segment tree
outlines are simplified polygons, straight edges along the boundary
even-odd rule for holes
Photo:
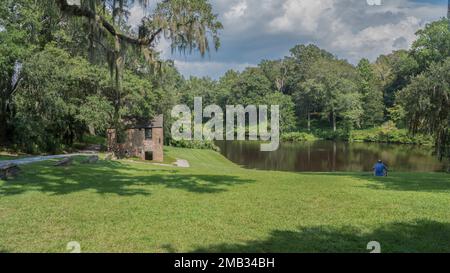
[[[131,51],[140,52],[150,64],[160,66],[156,49],[157,43],[162,36],[171,41],[172,49],[184,52],[196,49],[203,55],[210,49],[210,40],[216,49],[220,46],[218,31],[223,27],[217,19],[217,15],[213,14],[211,4],[206,0],[166,0],[159,2],[153,12],[143,18],[136,32],[130,29],[127,18],[130,4],[139,4],[143,9],[148,9],[149,0],[132,1],[128,0],[103,1],[93,0],[82,0],[79,5],[70,3],[66,0],[57,0],[58,4],[61,11],[68,16],[84,18],[89,27],[88,31],[91,51],[99,48],[106,56],[112,74],[114,74],[116,94],[115,103],[115,119],[119,127],[120,111],[122,103],[122,85],[123,73],[127,55]]]
[[[276,93],[271,93],[267,94],[264,98],[264,105],[278,105],[280,112],[280,132],[282,133],[291,132],[296,129],[297,120],[295,114],[295,105],[290,96],[283,94],[279,92],[274,92]]]
[[[93,107],[99,105],[99,101],[93,106],[91,96],[102,97],[111,89],[109,83],[107,70],[91,65],[81,57],[73,58],[65,51],[50,44],[42,51],[29,58],[24,62],[22,71],[23,83],[19,88],[13,99],[13,103],[15,107],[14,128],[15,143],[28,152],[57,151],[63,145],[72,145],[76,139],[80,139],[87,127],[93,125],[91,121],[104,116],[104,112],[93,113],[94,116],[89,117],[84,111],[79,112],[89,103]],[[96,111],[103,110],[107,107],[98,107],[91,110]]]
[[[449,144],[450,140],[449,127],[450,129],[450,57],[443,62],[435,63],[431,64],[429,70],[422,73],[413,79],[411,83],[405,88],[400,91],[397,97],[398,102],[403,106],[410,130],[414,133],[420,132],[433,134],[435,140],[437,155],[442,158],[444,154],[445,148]]]
[[[294,99],[296,103],[297,113],[301,116],[306,115],[308,131],[311,131],[311,113],[314,111],[318,111],[323,103],[324,92],[325,86],[314,79],[309,79],[304,82],[300,82],[298,85],[297,90],[293,95]]]
[[[37,6],[29,1],[19,1],[5,0],[0,3],[0,24],[1,28],[0,33],[0,143],[4,143],[11,140],[11,133],[12,129],[11,120],[13,113],[12,99],[22,81],[21,66],[24,60],[30,53],[32,49],[32,44],[36,38],[36,33],[32,31],[27,31],[28,29],[39,31],[40,27],[37,17],[37,13],[31,11]]]
[[[260,68],[256,67],[251,67],[253,68],[248,68],[238,76],[238,79],[234,83],[231,88],[231,92],[227,102],[227,104],[232,105],[254,105],[263,104],[263,99],[266,95],[270,93],[275,92],[271,87],[273,86],[270,81],[264,74]]]
[[[208,78],[202,78],[192,77],[187,81],[186,81],[184,86],[181,90],[181,103],[189,105],[192,108],[194,105],[194,97],[202,97],[204,105],[209,105],[214,104],[218,101],[216,89],[216,82]]]
[[[297,45],[290,50],[291,55],[284,60],[284,61],[289,68],[287,73],[288,77],[286,85],[288,90],[287,93],[292,93],[296,91],[300,83],[305,81],[310,78],[314,77],[314,72],[310,68],[316,63],[321,60],[331,60],[335,59],[333,55],[326,51],[321,49],[315,45],[309,44],[311,45]]]
[[[368,59],[362,59],[359,63],[357,67],[358,72],[359,76],[358,84],[358,88],[362,98],[362,102],[364,106],[363,114],[362,119],[362,126],[366,128],[381,124],[384,117],[384,113],[383,94],[379,87],[378,83],[377,85],[375,74],[372,66]]]
[[[337,132],[337,123],[338,119],[342,120],[348,129],[354,125],[360,128],[360,120],[362,115],[361,102],[361,97],[357,90],[357,74],[355,68],[345,61],[337,60],[320,59],[310,68],[316,82],[322,85],[323,95],[321,108],[324,116],[328,118],[334,132]]]
[[[374,64],[374,69],[377,77],[382,87],[385,106],[388,108],[393,107],[395,103],[395,97],[398,90],[400,90],[408,85],[413,77],[419,73],[419,65],[413,56],[407,50],[399,50],[387,55],[381,55]]]
[[[287,86],[287,82],[289,67],[289,60],[277,60],[273,61],[269,60],[263,60],[259,66],[264,73],[267,78],[272,82],[272,89],[276,90],[282,93],[286,93]]]
[[[417,37],[416,41],[412,45],[411,53],[420,66],[420,71],[424,71],[434,63],[439,62],[443,62],[446,58],[450,57],[450,23],[448,18],[442,18],[444,19],[427,24],[424,29],[420,30],[416,32]]]

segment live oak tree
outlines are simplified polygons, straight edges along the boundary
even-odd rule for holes
[[[172,50],[177,50],[183,53],[189,53],[196,49],[203,55],[210,50],[210,43],[217,49],[220,45],[218,32],[223,27],[213,12],[212,7],[208,0],[166,0],[158,2],[152,11],[150,11],[150,0],[135,1],[131,0],[84,0],[76,1],[58,0],[57,2],[61,11],[68,16],[84,18],[88,25],[87,32],[89,39],[91,51],[99,50],[105,55],[115,82],[116,89],[115,108],[115,119],[118,125],[120,118],[120,108],[122,104],[122,87],[123,71],[129,55],[137,52],[142,55],[152,68],[161,69],[161,64],[156,47],[161,38],[169,40],[171,44]],[[145,15],[138,26],[129,26],[130,9],[131,5],[138,5],[145,10]]]
[[[21,70],[22,65],[25,59],[29,57],[35,49],[40,47],[44,42],[49,30],[53,28],[52,20],[48,20],[50,15],[44,13],[41,8],[43,4],[39,1],[21,0],[2,0],[0,3],[0,143],[11,141],[10,136],[13,130],[12,118],[14,113],[13,97],[18,91],[23,81]]]
[[[434,135],[436,148],[439,157],[442,158],[446,153],[447,146],[450,141],[450,56],[443,63],[432,63],[430,69],[424,72],[413,79],[410,85],[399,92],[397,99],[402,105],[406,112],[406,118],[408,122],[410,130],[415,133],[420,132]]]

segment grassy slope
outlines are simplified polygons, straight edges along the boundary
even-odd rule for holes
[[[393,174],[388,178],[374,178],[367,174],[304,174],[247,170],[239,168],[215,152],[200,150],[188,150],[169,148],[168,152],[170,156],[189,160],[193,168],[181,169],[126,162],[102,162],[96,165],[77,165],[67,168],[55,168],[48,162],[26,166],[22,175],[15,180],[0,183],[0,252],[64,252],[68,241],[79,241],[84,252],[231,252],[368,252],[365,247],[369,241],[380,241],[383,252],[450,252],[450,176],[446,174]]]

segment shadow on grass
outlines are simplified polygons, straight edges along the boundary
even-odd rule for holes
[[[269,252],[282,253],[347,253],[370,252],[367,248],[367,244],[372,241],[376,241],[380,243],[382,252],[393,253],[413,253],[418,252],[433,253],[450,252],[450,223],[443,223],[425,220],[419,220],[409,223],[393,223],[382,227],[368,234],[362,233],[361,230],[349,227],[338,229],[333,227],[321,226],[305,228],[301,228],[297,231],[274,230],[266,240],[255,241],[251,241],[240,244],[222,244],[199,248],[194,251],[196,253],[265,253]]]
[[[392,173],[387,177],[375,177],[371,174],[367,173],[366,174],[360,173],[323,173],[320,175],[343,176],[352,177],[369,182],[369,184],[364,186],[374,189],[381,190],[413,191],[422,192],[450,192],[450,174],[442,173],[434,173],[431,175],[428,173]]]
[[[153,169],[145,169],[145,165],[138,168],[128,164],[123,164],[120,162],[101,162],[95,165],[90,165],[80,164],[78,159],[71,167],[54,167],[51,162],[42,163],[34,165],[30,168],[24,167],[24,172],[16,179],[10,180],[0,187],[0,196],[14,195],[23,193],[29,191],[38,191],[55,195],[61,195],[90,190],[100,194],[115,194],[123,196],[144,195],[151,195],[148,186],[163,186],[167,188],[184,190],[190,192],[202,194],[208,194],[219,193],[227,191],[229,187],[241,184],[254,182],[254,180],[242,179],[236,176],[228,175],[214,175],[192,174],[181,173],[177,170]]]

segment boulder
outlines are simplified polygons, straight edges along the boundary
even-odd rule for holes
[[[94,164],[98,162],[99,161],[99,157],[96,155],[94,155],[89,157],[82,162],[85,164]]]
[[[0,169],[0,179],[4,179],[5,180],[9,178],[10,177],[17,176],[21,170],[16,164],[6,164],[8,165],[1,166]]]
[[[68,166],[72,164],[73,160],[72,158],[68,157],[69,158],[65,158],[61,160],[54,164],[54,166],[58,167],[63,166]]]

